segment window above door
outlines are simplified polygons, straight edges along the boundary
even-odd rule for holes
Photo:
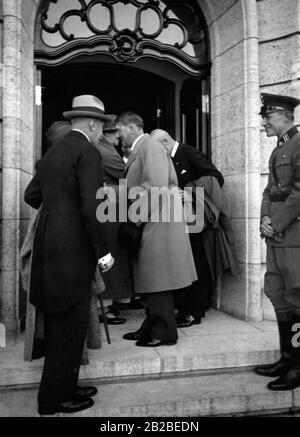
[[[171,61],[187,72],[197,74],[199,70],[203,71],[203,66],[209,63],[208,55],[208,33],[206,24],[201,11],[196,0],[52,0],[48,0],[43,3],[37,22],[36,54],[35,59],[42,64],[51,60],[57,63],[62,62],[70,51],[80,54],[96,53],[106,53],[118,61],[133,62],[143,57],[150,57]]]

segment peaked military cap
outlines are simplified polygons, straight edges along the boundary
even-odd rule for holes
[[[300,100],[296,98],[288,96],[279,95],[264,93],[262,93],[261,96],[262,105],[261,110],[259,114],[263,116],[269,113],[281,110],[285,110],[289,111],[293,113],[296,106],[300,105]]]

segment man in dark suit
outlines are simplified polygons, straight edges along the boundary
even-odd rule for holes
[[[38,397],[39,414],[53,414],[57,412],[71,413],[91,407],[93,403],[91,397],[97,393],[96,387],[78,387],[79,369],[87,328],[91,286],[96,266],[98,261],[103,273],[111,268],[114,261],[106,246],[105,231],[104,225],[96,220],[96,192],[102,184],[101,174],[101,158],[95,146],[102,132],[102,126],[107,117],[104,113],[103,103],[94,96],[78,96],[73,99],[73,109],[63,114],[72,123],[72,131],[52,146],[37,164],[37,171],[25,192],[25,201],[32,207],[41,209],[34,240],[30,286],[30,302],[44,313],[46,349],[44,367]]]
[[[201,323],[201,319],[204,315],[209,305],[212,285],[212,279],[209,265],[204,246],[203,237],[203,232],[190,233],[190,240],[198,278],[187,290],[180,291],[175,297],[175,305],[179,311],[177,317],[177,327],[182,328]],[[152,138],[161,143],[170,153],[177,175],[179,187],[183,190],[187,184],[204,176],[211,176],[217,179],[221,188],[224,183],[223,177],[213,164],[199,151],[193,147],[177,142],[165,131],[160,129],[155,129],[151,134]]]
[[[107,309],[106,315],[107,319],[107,323],[113,325],[125,323],[126,319],[119,316],[118,307],[130,307],[129,301],[132,296],[132,287],[129,266],[128,253],[119,247],[117,238],[119,226],[118,214],[119,206],[119,182],[124,176],[125,163],[121,156],[116,149],[119,143],[119,133],[115,123],[116,115],[110,115],[111,119],[104,124],[103,129],[103,134],[97,146],[102,158],[102,165],[104,174],[103,179],[104,183],[109,187],[114,190],[115,195],[116,217],[116,221],[106,223],[107,233],[107,239],[112,252],[114,253],[115,263],[114,270],[106,274],[105,281],[106,289],[102,295],[104,304]],[[102,321],[102,315],[99,320]]]

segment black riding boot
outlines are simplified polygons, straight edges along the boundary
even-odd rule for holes
[[[281,376],[284,373],[289,369],[291,362],[291,334],[292,336],[291,328],[293,323],[291,319],[288,321],[277,321],[278,325],[280,345],[280,349],[281,355],[280,359],[276,362],[272,364],[268,364],[259,366],[255,368],[255,372],[259,375],[271,377]]]
[[[300,344],[297,344],[297,339],[295,338],[292,343],[292,338],[298,331],[291,331],[291,345],[292,353],[290,361],[290,365],[288,369],[278,378],[274,381],[270,382],[267,386],[270,390],[276,390],[281,391],[288,390],[292,390],[300,386]],[[300,315],[294,315],[292,327],[296,323],[300,325]]]

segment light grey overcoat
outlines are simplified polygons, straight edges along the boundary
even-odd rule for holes
[[[135,291],[139,293],[150,293],[175,290],[186,287],[196,280],[197,276],[188,234],[184,220],[177,222],[173,220],[166,222],[161,221],[155,222],[148,221],[144,225],[142,243],[138,256],[134,263],[134,277]],[[153,140],[148,134],[144,134],[138,141],[134,147],[125,168],[125,172],[129,190],[135,187],[139,187],[142,196],[149,194],[151,187],[164,187],[173,188],[174,198],[174,203],[180,211],[182,203],[177,186],[177,177],[170,156],[161,144]],[[148,213],[154,213],[150,206]]]

